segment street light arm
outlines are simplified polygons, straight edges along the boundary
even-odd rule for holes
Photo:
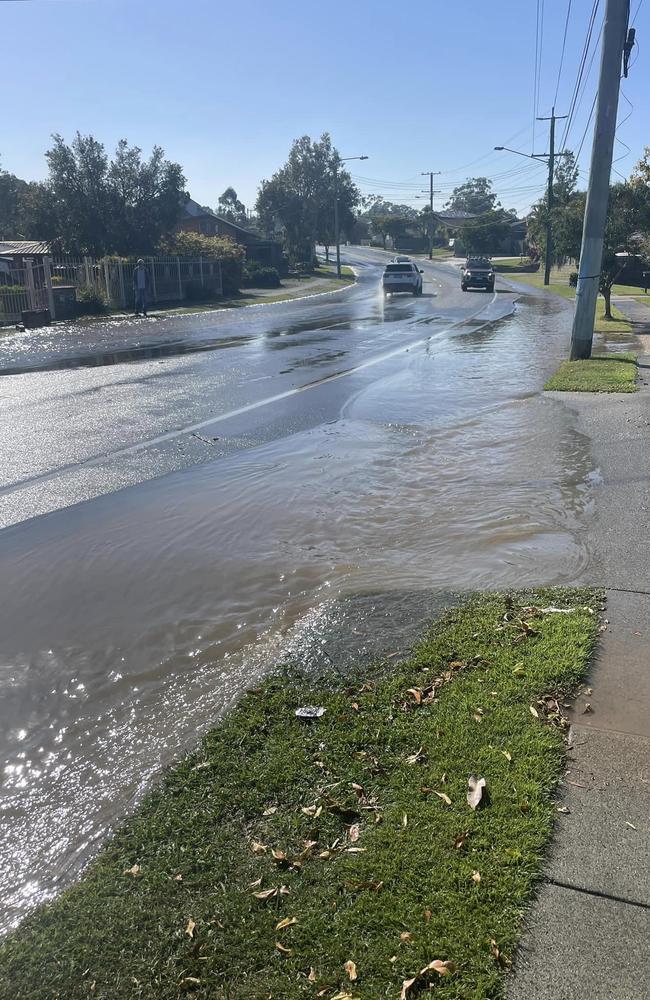
[[[528,154],[503,146],[495,146],[494,149],[496,151],[506,151],[532,159],[549,159],[545,154]]]

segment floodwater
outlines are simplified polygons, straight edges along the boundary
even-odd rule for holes
[[[101,840],[163,768],[196,740],[255,678],[315,640],[326,649],[341,599],[360,593],[404,594],[575,582],[590,561],[586,539],[595,477],[588,441],[576,433],[570,411],[539,393],[545,378],[567,347],[566,313],[554,301],[520,304],[514,317],[486,327],[470,324],[360,375],[342,401],[337,417],[253,448],[6,529],[0,537],[0,760],[4,761],[0,806],[0,927],[12,927],[34,904],[55,894],[76,875]],[[376,642],[377,619],[360,615],[358,646],[389,650],[391,638]]]

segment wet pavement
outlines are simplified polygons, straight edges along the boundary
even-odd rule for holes
[[[7,927],[73,877],[105,834],[161,770],[218,718],[242,689],[275,664],[302,654],[308,662],[341,622],[341,602],[368,593],[373,615],[359,610],[359,653],[400,653],[425,613],[411,595],[472,589],[576,582],[591,562],[587,538],[597,474],[588,438],[577,432],[572,412],[539,390],[567,349],[571,308],[561,299],[525,296],[513,307],[514,294],[461,294],[453,268],[427,265],[425,296],[384,301],[378,294],[380,254],[356,250],[349,255],[359,274],[359,286],[332,296],[241,312],[170,320],[165,345],[192,346],[166,355],[65,370],[55,367],[64,357],[39,343],[29,361],[48,370],[0,378],[0,402],[4,411],[2,515],[5,528],[0,534],[0,759],[4,762],[0,856],[0,922]],[[403,635],[383,635],[381,593],[418,611]],[[84,345],[85,356],[108,354],[100,341]]]

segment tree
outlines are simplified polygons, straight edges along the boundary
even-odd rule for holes
[[[342,168],[339,154],[332,144],[330,134],[324,132],[319,141],[313,141],[306,135],[293,142],[286,164],[269,179],[262,182],[256,204],[261,224],[269,234],[275,232],[278,223],[282,226],[289,255],[293,261],[309,261],[313,259],[316,240],[323,239],[328,246],[333,238],[334,194],[334,172],[338,169],[339,212],[342,230],[352,223],[354,209],[359,201],[359,194],[347,171]]]
[[[218,213],[233,224],[242,225],[246,222],[246,207],[238,198],[236,191],[233,187],[227,187],[218,200]]]
[[[576,190],[579,172],[573,152],[568,149],[563,156],[559,157],[555,164],[553,190],[555,203],[561,205],[567,204]]]
[[[599,284],[599,289],[605,300],[604,318],[611,319],[611,290],[627,262],[627,256],[617,256],[617,254],[637,254],[642,247],[643,241],[643,233],[647,234],[650,223],[650,205],[648,195],[649,188],[644,184],[630,183],[619,183],[610,187],[610,193]]]
[[[24,237],[24,199],[28,187],[27,183],[14,175],[0,169],[0,239],[14,239]]]
[[[209,237],[201,234],[190,232],[170,233],[163,237],[157,249],[161,254],[195,257],[220,260],[224,293],[228,295],[236,294],[241,284],[242,269],[245,258],[245,248],[226,236]]]
[[[47,237],[58,236],[67,250],[98,255],[110,252],[124,254],[152,252],[162,236],[173,229],[184,194],[185,179],[180,166],[164,159],[164,151],[155,145],[149,160],[142,160],[140,147],[130,147],[125,139],[118,143],[114,159],[110,162],[102,143],[92,137],[77,133],[71,145],[67,145],[60,135],[53,135],[54,144],[46,154],[49,170],[48,180],[37,197],[41,214],[56,231],[47,233]]]
[[[494,211],[500,207],[496,194],[492,191],[492,183],[489,178],[483,177],[470,178],[463,184],[454,189],[450,198],[445,207],[446,209],[457,212],[465,212],[480,215]]]

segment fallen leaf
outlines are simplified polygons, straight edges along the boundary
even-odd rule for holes
[[[511,965],[511,960],[502,954],[495,940],[491,938],[490,943],[490,951],[500,966],[504,968]]]
[[[510,763],[512,760],[512,756],[510,752],[506,750],[500,750],[500,752]]]
[[[266,901],[277,896],[278,892],[278,888],[269,888],[258,892],[254,892],[253,894],[255,898],[261,901]]]
[[[184,990],[192,988],[192,987],[200,984],[201,980],[199,978],[188,976],[180,980],[178,984],[179,988]]]
[[[286,853],[280,850],[272,849],[272,855],[273,859],[277,862],[285,862],[287,859]]]
[[[566,814],[570,814],[570,809],[565,805],[564,805],[557,807],[557,812],[559,813]]]
[[[355,981],[358,977],[356,964],[351,959],[345,962],[344,968],[350,980],[351,981]]]
[[[353,995],[346,992],[340,992],[331,998],[331,1000],[358,1000]]]
[[[460,669],[466,667],[467,665],[466,661],[454,660],[449,665],[450,669]]]
[[[628,821],[626,821],[626,825],[632,829],[637,831],[637,827],[635,825]]]
[[[434,794],[435,794],[448,805],[450,806],[452,805],[452,801],[446,793],[434,790]]]
[[[406,828],[408,824],[408,817],[406,813],[404,813],[402,817],[402,819],[401,824],[403,828]]]
[[[305,814],[313,818],[319,818],[322,812],[322,806],[316,806],[315,804],[312,806],[302,807],[301,811]]]
[[[286,885],[282,885],[279,890],[280,895],[286,895],[290,894],[290,890]]]
[[[474,715],[473,713],[473,719],[479,724],[483,722],[483,717],[479,714],[475,713]]]
[[[481,880],[481,876],[479,872],[477,871],[473,871],[471,877],[474,882],[478,884]]]
[[[275,949],[284,954],[288,955],[292,955],[292,949],[286,947],[279,942],[275,942]]]
[[[310,982],[316,982],[317,980],[317,975],[316,971],[314,967],[310,967],[310,970],[308,975],[307,978]]]
[[[357,797],[361,798],[364,794],[364,790],[362,786],[358,783],[352,782],[351,785],[352,789],[356,792]]]
[[[318,858],[321,859],[326,860],[330,858],[331,856],[331,851],[327,850],[324,850],[318,854]]]
[[[539,718],[539,713],[535,707],[531,705],[529,708],[530,713],[536,718]]]
[[[204,769],[210,767],[210,762],[206,761],[205,761],[198,764],[191,769],[194,771],[196,771]]]
[[[421,746],[417,752],[411,755],[406,758],[406,764],[412,765],[418,762],[423,755],[423,746]]]
[[[393,964],[397,961],[398,957],[396,954],[389,959],[389,961],[392,965]]]
[[[458,849],[462,847],[467,839],[469,835],[469,831],[465,831],[456,837],[454,841],[454,847]]]
[[[298,922],[296,917],[292,917],[290,918],[285,918],[277,923],[274,930],[281,930],[296,924]]]
[[[432,915],[432,911],[429,909],[425,909],[424,912],[424,918],[427,923],[431,920]]]
[[[407,693],[412,695],[412,696],[415,701],[419,706],[422,702],[422,693],[421,689],[413,688],[407,690]]]
[[[374,881],[363,881],[356,883],[352,884],[350,888],[356,891],[364,890],[379,891],[383,887],[384,883],[383,881],[376,882]]]
[[[467,801],[471,809],[474,810],[478,807],[482,800],[484,790],[486,787],[486,782],[484,778],[471,775],[468,779],[468,784]]]
[[[349,832],[349,838],[352,844],[359,840],[360,833],[360,829],[359,824],[355,824],[350,827]]]
[[[252,889],[261,886],[262,882],[262,878],[258,878],[258,879],[251,883],[250,883],[248,887]]]
[[[349,847],[345,849],[346,854],[347,853],[364,853],[366,852],[366,848],[358,847]]]
[[[132,868],[128,869],[123,872],[124,875],[130,875],[136,877],[139,875],[141,870],[139,864],[133,864]]]
[[[427,971],[434,971],[439,975],[444,976],[453,973],[456,969],[456,964],[450,961],[435,960],[430,962],[426,968],[422,970],[421,975]]]
[[[266,817],[269,816],[273,815],[277,812],[277,808],[278,807],[274,806],[273,807],[269,807],[263,811],[262,815]]]
[[[181,882],[182,880],[183,882],[183,877],[180,873],[175,876],[175,881]]]
[[[412,933],[405,931],[400,934],[400,940],[404,942],[412,940]]]
[[[251,845],[253,853],[257,854],[264,853],[268,850],[268,845],[266,845],[256,841],[252,841]]]
[[[589,702],[587,702],[584,707],[583,712],[583,714],[593,713],[593,708]]]
[[[407,995],[409,990],[415,983],[418,977],[414,975],[411,979],[402,981],[402,986],[400,994],[400,1000],[407,1000]]]
[[[185,934],[192,939],[194,935],[196,925],[193,919],[189,918],[185,931]]]
[[[525,672],[523,663],[519,663],[514,667],[512,672],[514,676],[524,676]]]

